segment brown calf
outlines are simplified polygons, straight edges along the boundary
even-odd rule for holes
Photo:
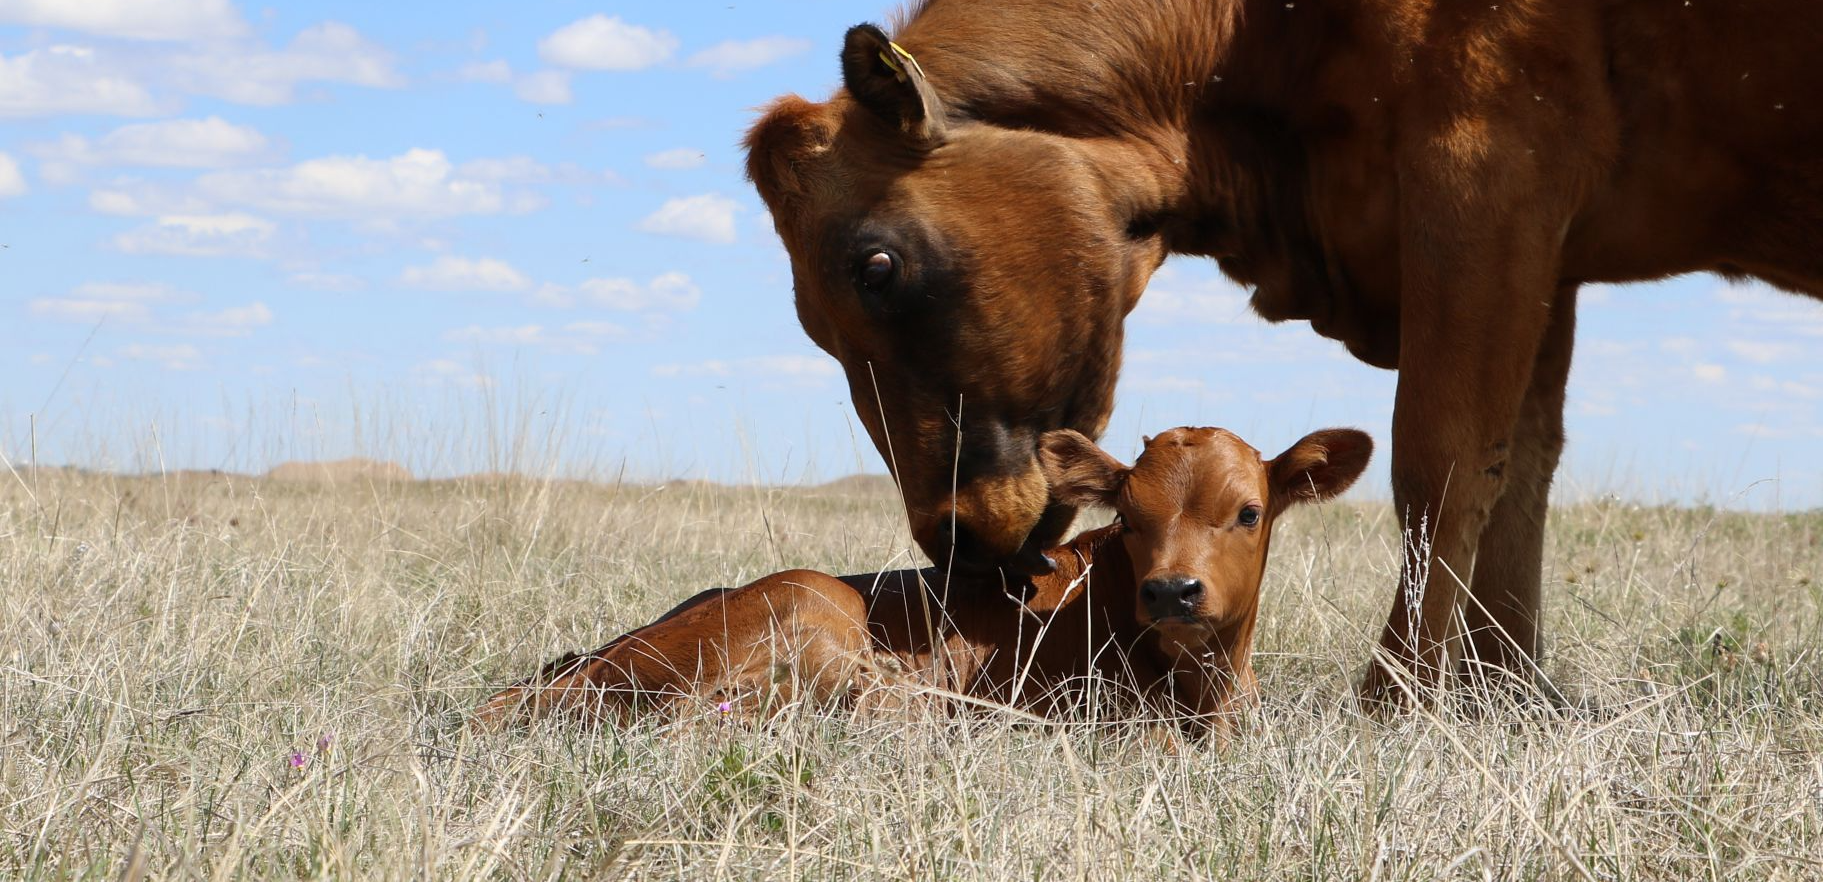
[[[1060,429],[1041,439],[1041,462],[1054,493],[1072,505],[1108,505],[1120,515],[1117,524],[1083,534],[1051,552],[1058,568],[1024,583],[1021,597],[975,585],[949,585],[938,570],[898,571],[842,577],[802,569],[777,573],[742,587],[702,592],[652,623],[591,652],[558,659],[532,679],[494,695],[475,714],[482,725],[565,710],[588,718],[625,720],[641,709],[674,709],[692,699],[708,699],[750,715],[801,696],[827,701],[890,685],[924,686],[1049,714],[1078,701],[1091,674],[1116,687],[1118,704],[1183,717],[1194,729],[1219,724],[1255,687],[1250,655],[1260,582],[1276,515],[1298,502],[1325,499],[1345,490],[1365,468],[1373,445],[1366,434],[1348,428],[1314,432],[1271,461],[1224,429],[1179,427],[1149,440],[1134,466],[1124,466],[1078,432]]]

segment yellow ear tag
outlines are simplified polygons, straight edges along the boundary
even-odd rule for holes
[[[907,79],[907,70],[894,56],[901,58],[922,78],[923,74],[921,67],[910,53],[895,42],[888,41],[891,55],[884,51],[879,53],[880,58],[894,74],[896,79],[903,84]]]

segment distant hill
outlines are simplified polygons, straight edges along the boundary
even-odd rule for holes
[[[285,462],[272,467],[263,477],[275,481],[324,484],[353,483],[388,483],[413,481],[413,475],[408,469],[396,463],[362,458],[349,458],[340,460],[316,462],[306,461]]]
[[[394,483],[410,483],[420,480],[405,466],[396,462],[359,457],[327,461],[285,461],[258,475],[220,470],[180,469],[159,473],[122,473],[71,466],[40,465],[35,468],[19,467],[15,470],[22,478],[71,482],[88,480],[149,479],[200,485],[264,480],[282,483],[320,485]],[[670,492],[708,492],[766,486],[781,489],[797,488],[825,494],[862,497],[897,497],[897,486],[890,476],[879,474],[852,474],[814,485],[755,485],[729,484],[693,478],[676,478],[653,483],[633,482],[627,486],[661,487]],[[508,471],[487,471],[448,477],[423,478],[427,483],[474,486],[555,485],[582,487],[621,487],[621,482],[529,475]]]
[[[833,480],[817,486],[818,490],[848,495],[858,495],[875,496],[879,495],[892,496],[897,495],[897,488],[891,476],[876,474],[855,474]]]

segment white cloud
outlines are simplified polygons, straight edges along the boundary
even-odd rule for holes
[[[45,0],[0,0],[0,23],[65,29],[105,36],[145,40],[201,40],[237,37],[246,33],[246,25],[229,0]]]
[[[92,282],[80,285],[72,291],[73,295],[87,299],[133,301],[159,303],[178,303],[196,300],[198,296],[193,292],[181,290],[167,284],[154,282]]]
[[[288,282],[294,286],[316,290],[344,292],[363,290],[366,286],[366,281],[354,275],[308,271],[294,273],[288,277]]]
[[[1248,304],[1248,298],[1242,290],[1228,282],[1213,280],[1192,286],[1183,286],[1175,283],[1171,276],[1161,273],[1167,282],[1163,285],[1155,284],[1147,288],[1133,314],[1135,319],[1143,322],[1172,324],[1186,322],[1217,324],[1259,324]]]
[[[486,62],[476,62],[465,65],[457,71],[457,77],[463,81],[502,84],[511,83],[513,76],[512,69],[509,63],[503,59]]]
[[[1744,423],[1733,427],[1736,433],[1756,438],[1777,439],[1789,437],[1791,433],[1789,431],[1758,423]]]
[[[391,54],[346,24],[326,21],[301,31],[285,49],[239,46],[221,47],[175,56],[165,62],[175,82],[186,91],[244,104],[277,105],[293,101],[297,85],[310,82],[335,83],[378,88],[397,88],[406,81],[394,68]]]
[[[743,377],[766,383],[776,384],[783,380],[787,385],[818,386],[839,375],[840,369],[834,360],[824,356],[778,355],[726,360],[717,359],[687,364],[664,364],[655,366],[651,371],[654,376],[667,378],[682,377]]]
[[[453,291],[519,291],[531,287],[531,281],[504,261],[488,258],[471,259],[452,256],[442,256],[428,266],[408,267],[401,276],[401,282],[412,287],[434,290]]]
[[[1823,388],[1798,382],[1782,380],[1763,375],[1756,375],[1748,379],[1749,386],[1756,391],[1773,392],[1796,398],[1811,399],[1823,398]]]
[[[160,345],[132,344],[120,350],[119,355],[124,359],[155,362],[170,370],[194,370],[201,367],[201,352],[194,345],[188,344]]]
[[[450,382],[473,388],[491,388],[496,384],[492,377],[469,368],[454,360],[448,359],[434,359],[414,365],[413,372],[421,382],[427,383]]]
[[[668,32],[629,24],[619,18],[598,14],[573,22],[553,32],[538,43],[538,56],[550,64],[576,69],[624,71],[639,70],[667,60],[678,49],[678,40]]]
[[[568,104],[573,100],[570,85],[570,75],[567,71],[545,70],[522,75],[516,78],[513,84],[515,95],[522,100],[536,104],[553,105]]]
[[[152,305],[194,299],[194,295],[159,284],[94,283],[77,287],[69,298],[39,298],[27,304],[32,315],[54,320],[87,323],[109,320],[138,325],[149,325],[153,319]],[[270,325],[274,316],[264,303],[255,303],[213,311],[191,312],[180,320],[152,325],[151,330],[163,333],[211,337],[247,336],[254,328]]]
[[[1740,283],[1726,282],[1715,290],[1714,299],[1721,303],[1733,305],[1757,305],[1778,297],[1779,293],[1768,289],[1764,284],[1752,280]]]
[[[625,336],[626,332],[625,328],[617,324],[599,321],[576,321],[565,325],[564,330],[571,333],[597,337],[608,337],[617,338]]]
[[[272,221],[241,213],[210,215],[161,215],[155,224],[122,233],[114,239],[114,246],[120,251],[131,254],[157,254],[206,257],[225,256],[263,257],[278,227]]]
[[[600,343],[610,339],[619,339],[626,335],[625,329],[612,323],[592,321],[567,323],[561,330],[554,331],[537,324],[517,326],[486,327],[475,325],[450,331],[443,336],[445,340],[486,345],[498,345],[541,348],[584,355],[592,355],[598,352]]]
[[[1726,285],[1715,291],[1714,300],[1729,307],[1728,316],[1732,321],[1770,326],[1766,333],[1792,334],[1808,337],[1823,337],[1823,311],[1762,283],[1752,282],[1740,285]]]
[[[206,214],[211,208],[208,203],[168,186],[131,179],[121,179],[113,184],[111,188],[91,190],[88,200],[89,207],[98,213],[122,216],[148,216],[162,214]]]
[[[215,116],[204,119],[181,119],[123,126],[92,142],[81,136],[65,135],[57,142],[35,145],[33,150],[42,158],[87,165],[115,165],[188,168],[222,168],[256,161],[270,154],[273,144],[255,128],[235,125]]]
[[[1122,381],[1121,388],[1126,391],[1168,394],[1197,394],[1207,391],[1206,383],[1201,379],[1171,375],[1163,376],[1138,376]]]
[[[24,195],[29,189],[19,166],[15,160],[8,154],[0,151],[0,198],[8,198]]]
[[[735,215],[741,207],[731,198],[712,193],[668,200],[657,210],[639,223],[638,229],[645,232],[682,237],[721,244],[729,244],[736,241]]]
[[[562,285],[546,282],[530,295],[530,299],[533,303],[543,306],[558,308],[567,308],[574,305],[575,299],[570,290]]]
[[[406,216],[441,217],[468,214],[490,214],[510,210],[529,210],[538,204],[531,193],[509,197],[494,180],[462,177],[442,151],[414,148],[397,156],[378,160],[362,156],[335,156],[306,161],[287,168],[212,173],[198,178],[197,189],[204,197],[225,203],[252,206],[279,214],[342,218],[368,221]]]
[[[704,152],[698,149],[685,147],[673,149],[650,154],[644,157],[645,164],[651,168],[665,170],[683,170],[696,168],[702,166],[706,159]]]
[[[762,67],[809,50],[812,44],[809,40],[779,36],[770,36],[747,40],[728,40],[693,54],[687,62],[691,67],[708,68],[718,77],[728,77],[740,72]]]
[[[1698,363],[1692,367],[1692,373],[1698,380],[1711,383],[1721,382],[1727,378],[1727,372],[1724,366],[1706,363]]]
[[[568,162],[547,166],[528,156],[521,155],[501,158],[487,158],[468,161],[456,166],[453,177],[483,182],[509,184],[540,184],[553,183],[583,186],[620,183],[619,178],[610,171],[593,172]]]
[[[269,308],[259,301],[245,306],[228,308],[219,311],[191,313],[178,330],[185,333],[207,336],[247,336],[255,328],[271,324],[273,316]]]
[[[456,78],[469,82],[480,82],[512,86],[517,97],[531,103],[548,105],[569,104],[573,99],[569,71],[545,70],[522,74],[515,74],[510,64],[504,60],[467,64],[457,71]]]
[[[1791,344],[1768,341],[1735,339],[1727,341],[1728,349],[1741,358],[1754,363],[1765,364],[1802,354],[1802,350]]]
[[[99,59],[92,48],[66,45],[54,45],[9,57],[0,54],[0,117],[26,117],[65,114],[83,114],[147,116],[161,112],[161,106],[145,87]]]
[[[499,158],[486,158],[465,162],[454,169],[455,178],[500,183],[543,183],[552,180],[552,169],[527,155]]]
[[[520,326],[482,327],[475,325],[447,332],[444,336],[445,340],[457,342],[473,342],[477,343],[519,345],[537,343],[544,337],[544,328],[536,323]]]
[[[701,291],[688,275],[678,272],[671,272],[658,276],[645,286],[623,278],[592,278],[577,286],[577,292],[596,305],[618,310],[637,312],[656,311],[686,311],[695,307],[700,301]]]
[[[149,320],[151,313],[145,303],[127,301],[91,300],[71,298],[39,298],[30,301],[26,306],[32,315],[53,320],[83,323],[92,323],[106,319],[132,323],[142,323]]]

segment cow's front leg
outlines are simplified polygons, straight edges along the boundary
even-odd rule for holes
[[[1572,285],[1559,290],[1514,431],[1506,485],[1481,535],[1470,586],[1471,595],[1463,610],[1467,641],[1461,671],[1470,683],[1489,686],[1543,681],[1535,665],[1540,649],[1541,583],[1543,549],[1549,492],[1564,444],[1563,421],[1566,385],[1570,370],[1574,338],[1576,290]]]
[[[1461,630],[1462,606],[1479,542],[1513,469],[1515,429],[1554,307],[1561,224],[1538,206],[1542,195],[1525,164],[1505,165],[1463,148],[1455,132],[1406,178],[1414,187],[1402,210],[1399,380],[1393,422],[1392,476],[1395,504],[1405,532],[1401,577],[1391,614],[1360,695],[1370,709],[1428,700],[1443,681]],[[1475,165],[1439,175],[1452,161]]]
[[[1399,588],[1375,658],[1362,689],[1362,700],[1371,707],[1428,700],[1451,663],[1450,654],[1460,630],[1462,602],[1481,535],[1504,488],[1512,457],[1513,433],[1525,377],[1495,377],[1443,358],[1414,360],[1401,368],[1393,424],[1393,485],[1395,505],[1403,527],[1403,556]],[[1457,350],[1459,359],[1473,353]]]

